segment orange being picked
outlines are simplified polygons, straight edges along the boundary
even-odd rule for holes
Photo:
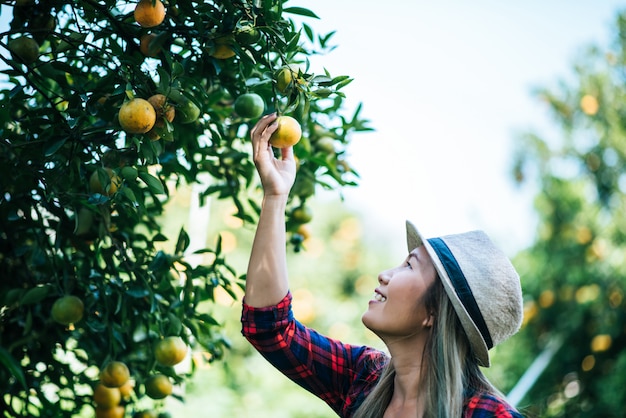
[[[118,117],[122,129],[128,133],[135,134],[142,134],[148,132],[155,124],[157,116],[155,109],[147,100],[139,98],[134,98],[123,103],[120,109]]]
[[[150,377],[146,380],[145,385],[145,389],[147,396],[153,399],[163,399],[168,396],[172,394],[173,390],[173,386],[169,378],[162,374],[158,374]]]
[[[287,148],[298,143],[302,135],[301,127],[298,121],[292,117],[288,116],[280,116],[275,120],[279,127],[272,134],[269,141],[272,146],[278,148]]]
[[[188,349],[187,345],[179,336],[171,336],[163,339],[158,342],[155,347],[155,358],[158,363],[164,366],[173,366],[181,362],[186,356]]]
[[[76,323],[82,319],[84,312],[84,305],[81,299],[76,296],[71,295],[67,295],[61,297],[55,301],[52,307],[51,314],[52,319],[56,322],[63,325],[67,325]]]
[[[166,12],[165,13],[165,8],[161,0],[140,0],[137,4],[134,11],[134,16],[137,23],[144,28],[148,28],[158,26],[164,21]]]
[[[113,387],[118,388],[122,386],[127,383],[130,377],[130,373],[128,368],[126,364],[122,362],[118,361],[110,361],[101,371],[100,376],[100,380],[102,384],[108,387]]]

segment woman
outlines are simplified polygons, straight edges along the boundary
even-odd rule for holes
[[[243,334],[264,357],[288,377],[326,402],[341,417],[517,417],[521,416],[485,378],[478,366],[490,366],[488,350],[517,331],[522,319],[522,299],[519,277],[509,261],[482,232],[478,231],[425,240],[413,225],[407,221],[408,256],[400,265],[379,274],[377,288],[361,321],[387,345],[389,355],[370,347],[351,345],[327,338],[297,322],[292,315],[286,262],[284,214],[288,195],[295,178],[295,163],[292,149],[282,149],[281,159],[275,158],[268,139],[276,127],[276,114],[262,117],[251,132],[254,159],[264,190],[263,204],[249,262],[242,316]]]

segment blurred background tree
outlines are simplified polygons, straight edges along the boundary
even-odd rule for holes
[[[230,344],[210,309],[219,290],[235,299],[244,277],[224,258],[222,238],[215,239],[213,247],[191,247],[191,233],[200,219],[179,219],[175,231],[165,230],[161,214],[180,189],[193,187],[200,206],[212,197],[233,203],[235,219],[254,224],[260,201],[247,133],[261,113],[277,112],[294,116],[302,126],[303,138],[294,150],[299,161],[297,180],[286,215],[292,249],[298,250],[304,239],[302,225],[310,220],[309,205],[318,188],[335,189],[356,184],[357,175],[345,159],[352,132],[368,130],[357,109],[350,115],[344,115],[342,87],[352,81],[347,75],[313,74],[308,67],[309,57],[330,51],[332,33],[319,35],[309,23],[294,23],[293,15],[314,23],[315,13],[309,9],[286,6],[282,0],[226,1],[145,0],[138,2],[95,1],[21,0],[3,2],[2,12],[11,14],[10,26],[0,34],[3,66],[0,96],[0,278],[0,408],[5,416],[125,416],[163,409],[164,397],[185,395],[180,389],[197,367],[223,357]],[[170,353],[186,354],[185,368],[162,361],[156,344],[168,337],[180,337],[185,349],[170,348]],[[100,374],[112,360],[129,368],[117,368],[113,383]]]
[[[626,247],[626,99],[623,68],[626,63],[626,14],[619,14],[616,19],[614,43],[607,48],[592,47],[585,51],[574,66],[573,76],[553,87],[540,89],[536,94],[554,116],[558,129],[553,135],[529,133],[520,140],[513,176],[521,183],[526,182],[539,189],[534,205],[539,218],[535,243],[517,256],[515,262],[523,279],[526,300],[524,329],[509,352],[509,368],[519,373],[531,365],[527,352],[546,360],[545,365],[528,372],[526,382],[519,385],[514,393],[521,405],[528,405],[528,412],[534,416],[551,417],[593,416],[612,417],[623,416],[626,394],[623,389],[626,372]]]

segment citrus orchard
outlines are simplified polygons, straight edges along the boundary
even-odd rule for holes
[[[164,366],[173,366],[181,362],[186,356],[188,349],[187,345],[179,336],[171,336],[163,339],[158,342],[155,347],[155,358],[158,363]]]
[[[51,314],[52,319],[56,322],[63,325],[67,325],[76,323],[82,319],[84,312],[84,305],[81,299],[76,296],[70,295],[61,297],[55,301],[52,307]]]
[[[155,109],[147,100],[139,98],[134,98],[123,103],[120,109],[118,118],[121,128],[128,133],[135,134],[142,134],[148,132],[155,124],[157,115]]]
[[[253,93],[246,93],[241,95],[235,100],[234,107],[235,112],[240,116],[244,118],[250,118],[248,119],[256,118],[262,115],[265,107],[265,103],[260,95]]]
[[[134,14],[135,21],[142,27],[147,28],[158,26],[165,20],[165,7],[161,0],[140,0],[135,7]]]
[[[130,372],[126,364],[122,362],[118,361],[111,361],[103,368],[100,374],[100,380],[102,384],[108,387],[114,387],[118,388],[122,386],[127,383],[130,377]]]
[[[299,142],[302,135],[302,130],[298,121],[292,117],[288,116],[279,116],[276,120],[278,127],[272,134],[269,141],[272,146],[278,148],[286,148],[294,145]]]

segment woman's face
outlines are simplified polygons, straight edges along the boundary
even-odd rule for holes
[[[429,329],[432,324],[432,316],[427,310],[423,301],[423,296],[436,279],[436,271],[432,261],[423,245],[412,251],[401,265],[380,273],[378,279],[379,285],[375,290],[374,297],[369,302],[368,310],[363,314],[362,319],[364,325],[384,340],[389,338],[408,337],[419,334],[425,329]]]

